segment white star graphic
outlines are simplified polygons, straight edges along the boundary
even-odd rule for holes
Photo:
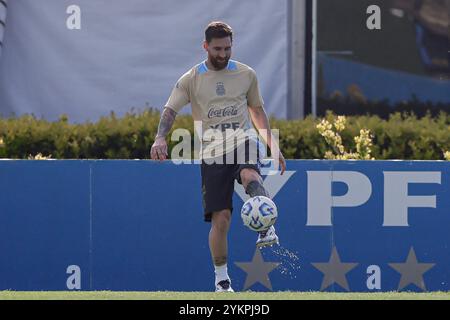
[[[419,263],[418,261],[413,247],[411,247],[406,261],[405,263],[389,263],[388,265],[394,269],[401,274],[401,277],[399,285],[398,290],[399,291],[406,287],[410,284],[413,284],[420,288],[424,291],[426,291],[425,283],[422,275],[436,265],[433,263]]]
[[[270,290],[272,290],[272,286],[271,282],[269,278],[269,273],[276,268],[277,268],[280,263],[268,262],[264,262],[260,249],[257,248],[253,257],[252,261],[248,263],[240,262],[235,262],[236,265],[247,273],[247,275],[243,290],[246,290],[254,284],[259,282],[264,286]]]
[[[358,265],[358,263],[342,263],[337,250],[334,246],[328,263],[312,263],[313,266],[322,272],[324,275],[320,291],[324,290],[334,283],[339,284],[343,288],[348,291],[350,290],[346,277],[346,273],[347,273]]]

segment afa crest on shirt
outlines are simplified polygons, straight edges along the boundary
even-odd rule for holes
[[[224,84],[223,82],[218,82],[216,85],[216,94],[219,96],[224,96],[226,93],[225,89]]]

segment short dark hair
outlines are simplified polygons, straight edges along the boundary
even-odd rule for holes
[[[214,21],[210,23],[209,23],[206,29],[205,30],[205,40],[209,43],[211,42],[213,38],[220,38],[218,39],[229,37],[231,38],[231,41],[233,41],[233,31],[231,27],[227,24],[223,22],[219,21]]]

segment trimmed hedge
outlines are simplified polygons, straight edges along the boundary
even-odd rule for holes
[[[40,154],[56,159],[148,159],[150,150],[158,125],[160,113],[152,109],[139,114],[131,112],[119,119],[113,113],[95,123],[70,124],[66,116],[62,116],[58,121],[50,122],[28,115],[17,118],[0,119],[0,158],[25,159]],[[372,154],[377,160],[386,159],[443,160],[445,151],[450,150],[450,115],[442,111],[437,117],[427,115],[419,119],[415,115],[395,113],[391,115],[387,121],[376,116],[347,116],[347,128],[341,133],[344,145],[348,149],[355,150],[353,137],[359,134],[360,129],[369,129],[374,136]],[[316,127],[320,120],[309,117],[303,120],[290,121],[271,119],[271,127],[280,129],[280,140],[282,151],[287,159],[321,159],[329,148],[319,133]],[[193,133],[193,121],[190,115],[179,115],[173,128],[185,128]],[[329,112],[326,117],[331,119],[333,115]],[[170,149],[178,142],[171,142]]]

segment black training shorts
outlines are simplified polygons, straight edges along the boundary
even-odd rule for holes
[[[245,143],[245,149],[239,148],[233,151],[233,157],[235,161],[233,163],[225,162],[226,156],[225,154],[222,159],[222,164],[215,163],[209,164],[204,161],[201,164],[202,188],[204,215],[204,219],[207,223],[211,221],[212,213],[228,209],[232,212],[232,200],[234,189],[235,180],[242,184],[240,177],[241,170],[246,168],[253,169],[260,174],[260,153],[257,145],[252,148],[248,148],[250,144],[259,144],[254,140],[247,140]],[[237,152],[245,152],[245,159],[241,158],[242,161],[237,161]]]

